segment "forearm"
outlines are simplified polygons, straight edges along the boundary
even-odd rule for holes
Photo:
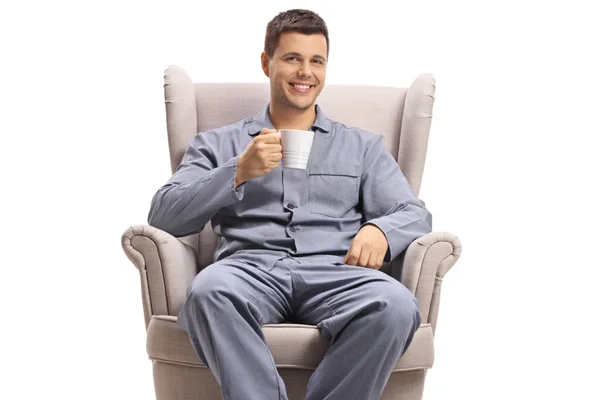
[[[207,172],[190,183],[183,180],[175,173],[168,183],[159,190],[152,199],[148,220],[149,225],[167,232],[176,237],[185,236],[200,231],[221,208],[232,204],[243,199],[243,185],[236,190],[237,157],[233,157],[222,165]]]
[[[371,224],[377,226],[385,235],[388,242],[388,252],[384,261],[390,261],[405,251],[414,240],[432,231],[432,217],[429,211],[417,200],[409,203],[397,203],[383,216],[369,220],[362,225]]]
[[[372,224],[378,227],[385,235],[388,242],[388,251],[384,261],[390,261],[406,250],[414,240],[432,231],[432,216],[426,208],[424,203],[416,197],[410,185],[400,169],[396,161],[385,147],[382,136],[378,136],[366,152],[365,157],[361,191],[365,224]]]

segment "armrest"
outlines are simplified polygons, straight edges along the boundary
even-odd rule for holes
[[[417,298],[423,323],[431,323],[433,331],[435,331],[439,307],[442,280],[445,275],[456,262],[461,254],[462,246],[457,236],[446,232],[432,232],[412,242],[403,256],[392,261],[391,270],[391,275],[400,280]]]
[[[154,227],[146,225],[136,225],[127,229],[122,236],[121,242],[124,251],[128,258],[138,269],[140,273],[142,288],[142,296],[146,326],[148,326],[152,315],[177,315],[185,300],[188,286],[198,271],[196,251],[192,247],[171,235]]]

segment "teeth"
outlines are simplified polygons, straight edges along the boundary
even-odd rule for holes
[[[305,89],[309,89],[310,87],[310,85],[299,85],[295,84],[294,86],[297,88],[305,90]]]

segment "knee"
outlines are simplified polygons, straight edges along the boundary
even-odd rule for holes
[[[393,284],[386,285],[384,289],[379,293],[378,298],[379,308],[382,315],[381,322],[393,329],[404,329],[408,328],[413,331],[417,329],[421,322],[421,318],[419,310],[418,302],[414,295],[403,285],[396,281],[397,285]]]
[[[196,306],[202,306],[217,299],[222,296],[227,292],[227,285],[226,281],[222,275],[209,268],[207,268],[197,275],[195,276],[187,291],[188,302]]]

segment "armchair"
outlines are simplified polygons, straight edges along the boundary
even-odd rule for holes
[[[210,370],[197,358],[186,334],[176,324],[177,316],[185,300],[188,285],[199,271],[211,263],[217,239],[208,223],[203,231],[180,239],[148,225],[130,226],[122,236],[122,247],[127,256],[140,272],[143,308],[147,330],[147,352],[152,363],[156,396],[158,400],[204,399],[216,400],[221,398],[220,389]],[[326,86],[318,100],[328,117],[383,135],[387,147],[397,159],[404,174],[418,197],[424,167],[436,82],[430,74],[422,74],[407,88],[336,85]],[[421,399],[427,370],[434,365],[434,337],[438,314],[442,279],[460,256],[461,244],[455,235],[444,232],[433,232],[414,241],[400,257],[384,265],[381,270],[400,280],[418,298],[422,323],[406,353],[399,359],[387,384],[382,399]],[[165,97],[172,172],[179,165],[190,139],[199,132],[224,125],[256,114],[269,100],[269,84],[194,83],[183,69],[172,65],[165,73]],[[321,338],[316,326],[286,323],[263,326],[263,331],[280,373],[285,382],[290,400],[304,399],[308,379],[327,350],[327,342]]]

